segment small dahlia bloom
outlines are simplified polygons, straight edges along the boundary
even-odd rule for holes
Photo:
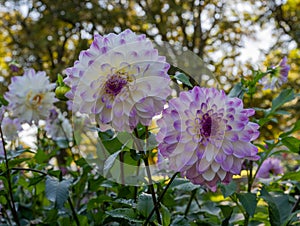
[[[49,115],[54,102],[56,102],[55,96],[54,92],[50,92],[55,88],[55,84],[51,84],[45,72],[41,71],[37,72],[33,69],[29,69],[24,72],[23,76],[16,76],[12,78],[12,82],[9,86],[9,91],[5,94],[5,98],[9,101],[8,110],[12,111],[13,117],[19,118],[20,122],[26,122],[30,124],[33,122],[37,123],[41,119],[46,119]]]
[[[73,134],[72,127],[68,119],[61,113],[59,109],[54,108],[50,111],[50,115],[49,117],[46,121],[46,125],[45,129],[47,133],[47,135],[51,137],[53,140],[66,139],[69,141],[72,141],[73,139]]]
[[[12,119],[8,117],[4,117],[1,123],[1,126],[3,134],[8,141],[10,141],[14,140],[18,138],[18,132],[22,130],[21,123],[20,123],[18,118]]]
[[[279,64],[280,65],[274,66],[271,69],[275,70],[271,73],[270,74],[270,78],[269,75],[265,76],[260,80],[260,85],[261,83],[264,87],[264,89],[273,89],[277,86],[278,87],[282,85],[287,82],[288,74],[290,70],[290,66],[287,63],[287,57],[284,57]]]
[[[244,109],[242,101],[237,98],[229,98],[225,93],[214,88],[206,88],[194,87],[192,90],[180,93],[179,97],[169,100],[169,107],[164,110],[162,114],[162,118],[157,121],[157,124],[160,129],[157,135],[158,146],[161,157],[167,160],[169,168],[175,172],[179,172],[193,183],[208,186],[211,190],[215,191],[218,182],[229,183],[233,175],[240,173],[244,159],[254,160],[258,160],[257,149],[251,142],[259,136],[258,125],[249,121],[249,116],[254,115],[255,111],[252,109]]]
[[[273,157],[269,157],[271,158],[267,158],[262,164],[257,173],[256,177],[259,178],[270,178],[270,174],[275,175],[282,174],[283,172],[283,167],[282,167],[280,159]]]
[[[95,35],[94,40],[89,49],[81,52],[73,67],[66,69],[67,76],[64,81],[71,89],[65,96],[72,101],[71,105],[72,111],[77,111],[91,115],[95,115],[98,123],[100,127],[110,125],[117,131],[126,131],[131,132],[139,122],[144,125],[149,125],[153,117],[162,111],[167,98],[171,92],[169,85],[170,79],[167,73],[170,66],[165,60],[165,57],[159,56],[157,50],[153,48],[152,42],[143,35],[137,35],[132,31],[127,29],[119,34]]]

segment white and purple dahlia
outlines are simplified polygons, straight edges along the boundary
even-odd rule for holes
[[[22,129],[21,125],[18,118],[12,119],[8,117],[4,117],[1,123],[1,126],[3,134],[8,141],[10,141],[14,140],[18,138],[18,131],[19,133]]]
[[[50,92],[55,88],[55,84],[51,84],[45,72],[41,71],[35,72],[35,69],[29,69],[25,71],[23,76],[18,76],[12,77],[12,81],[8,88],[10,89],[5,95],[5,97],[9,103],[7,109],[12,112],[13,117],[19,118],[20,122],[26,122],[30,124],[33,122],[37,123],[41,119],[46,119],[49,115],[54,102],[56,102],[55,96],[54,92]]]
[[[211,190],[215,191],[218,182],[229,183],[233,175],[240,174],[242,164],[245,159],[254,160],[258,160],[257,149],[251,142],[259,136],[258,125],[249,121],[249,117],[256,112],[252,109],[243,109],[243,104],[241,100],[237,98],[229,98],[225,93],[214,88],[206,88],[194,87],[192,90],[180,93],[179,97],[169,101],[169,107],[164,110],[162,114],[162,118],[157,121],[157,124],[160,129],[157,135],[159,153],[164,159],[168,160],[169,168],[175,172],[179,172],[193,183],[208,186]]]
[[[290,66],[287,63],[287,57],[284,57],[277,66],[273,66],[272,69],[274,69],[274,73],[271,73],[270,76],[264,76],[259,82],[265,87],[262,89],[274,89],[275,87],[279,87],[285,83],[286,83],[288,78],[288,74],[290,70]]]
[[[270,178],[270,175],[275,175],[282,174],[283,172],[283,167],[282,167],[280,159],[273,157],[269,157],[271,158],[267,158],[262,164],[257,173],[256,177],[259,178]]]
[[[57,108],[53,108],[50,112],[50,115],[46,121],[46,125],[45,129],[47,133],[47,135],[51,137],[54,140],[67,139],[65,140],[72,141],[73,139],[73,132],[71,124],[64,114],[58,109]]]
[[[72,112],[77,111],[91,115],[95,115],[97,122],[104,127],[110,124],[116,131],[126,131],[131,132],[139,122],[144,125],[149,125],[153,117],[162,111],[167,98],[171,92],[169,85],[170,79],[167,73],[170,66],[165,60],[165,57],[159,56],[157,50],[153,48],[152,42],[143,35],[137,35],[132,31],[127,29],[119,34],[95,35],[94,40],[89,49],[81,52],[73,67],[66,69],[67,76],[63,81],[72,88],[66,95],[71,101]]]

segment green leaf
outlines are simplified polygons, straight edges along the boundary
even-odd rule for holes
[[[239,193],[241,194],[237,194],[237,196],[242,205],[246,211],[251,217],[254,216],[257,204],[257,199],[255,194],[251,193]]]
[[[66,200],[68,199],[69,195],[69,188],[72,182],[72,180],[71,179],[60,181],[56,178],[48,176],[47,175],[46,183],[46,187],[45,191],[46,193],[46,197],[58,207],[59,209],[62,208]]]
[[[233,207],[229,206],[225,206],[221,205],[218,207],[220,207],[223,214],[225,218],[222,222],[222,226],[227,226],[229,225],[229,221],[232,215],[233,211]]]
[[[43,175],[39,175],[41,176],[37,176],[30,179],[30,182],[28,186],[36,185],[37,184],[45,178],[45,176]]]
[[[8,101],[5,99],[4,98],[1,94],[0,97],[0,107],[3,106],[7,106],[8,105]]]
[[[150,213],[154,207],[151,194],[143,193],[139,196],[137,203],[137,209],[144,217],[148,217]]]
[[[300,130],[300,120],[298,120],[294,125],[294,127],[289,131],[281,134],[279,137],[282,138],[291,134],[295,132]]]
[[[9,160],[8,165],[10,166],[8,167],[13,167],[17,166],[21,163],[22,163],[31,159],[32,158],[16,158],[18,159],[13,159]]]
[[[57,83],[59,86],[63,86],[64,84],[63,80],[63,76],[59,73],[57,75]]]
[[[185,182],[187,183],[180,184],[173,187],[175,189],[186,192],[190,192],[196,189],[200,188],[200,186],[198,185],[196,185],[190,182]]]
[[[291,209],[292,208],[289,202],[289,200],[288,195],[283,194],[279,195],[273,195],[273,196],[263,187],[260,192],[261,192],[261,198],[263,198],[268,204],[269,216],[271,225],[274,226],[281,226],[286,220],[289,217]]]
[[[285,137],[281,139],[282,144],[286,146],[291,151],[295,153],[299,153],[300,151],[300,140],[294,137],[290,136],[286,137]]]
[[[222,184],[220,185],[222,194],[223,194],[224,198],[225,198],[235,193],[237,188],[236,182],[235,181],[231,181],[230,183],[226,185]]]
[[[282,177],[282,180],[291,180],[300,181],[300,171],[296,171],[298,172],[289,172],[285,173]]]
[[[63,148],[62,149],[70,147],[69,146],[69,141],[67,139],[63,138],[57,138],[55,141],[59,148]]]
[[[113,165],[115,161],[121,152],[123,150],[120,150],[111,155],[105,160],[104,165],[103,171],[103,175],[107,175],[109,171]]]
[[[162,220],[163,226],[167,226],[170,225],[171,221],[171,214],[167,207],[162,204],[161,203],[161,208]]]
[[[272,113],[273,113],[280,107],[284,104],[294,99],[295,97],[293,89],[286,89],[282,91],[272,102],[271,114]]]
[[[109,210],[111,211],[106,211],[106,215],[107,214],[112,217],[117,218],[125,219],[132,222],[138,223],[142,223],[142,221],[137,219],[137,216],[133,209],[125,208],[117,208],[119,209]]]
[[[43,223],[55,223],[53,222],[57,223],[58,215],[58,210],[56,209],[49,209],[51,210],[47,211],[47,215],[45,216],[47,216]]]
[[[187,77],[184,73],[178,73],[176,74],[172,77],[179,81],[183,83],[185,85],[190,86],[188,87],[192,87],[194,86],[190,83],[189,79],[188,75]]]
[[[37,163],[40,164],[45,162],[48,161],[51,156],[50,156],[45,153],[46,152],[40,149],[38,149],[36,154],[34,158],[35,158]]]
[[[100,140],[101,138],[102,143],[108,152],[112,154],[116,152],[117,151],[121,150],[123,143],[120,142],[119,138],[114,136],[114,133],[110,132],[111,131],[108,131],[104,132],[100,132],[98,133]]]
[[[228,95],[230,97],[237,97],[241,99],[243,98],[245,91],[244,91],[242,83],[241,82],[236,84],[235,84],[233,88],[231,90]]]

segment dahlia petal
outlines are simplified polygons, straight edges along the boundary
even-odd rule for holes
[[[226,175],[226,172],[222,170],[218,170],[217,173],[221,181],[223,181]]]
[[[225,171],[230,171],[230,170],[233,165],[233,157],[230,155],[226,157],[226,160],[221,163],[221,168]]]
[[[215,161],[220,164],[226,160],[226,154],[224,152],[220,151],[219,151],[215,157]]]
[[[214,172],[218,172],[220,168],[220,164],[219,164],[216,162],[212,162],[211,167],[211,168]]]
[[[202,173],[206,171],[210,166],[210,162],[209,162],[204,158],[199,161],[198,162],[197,169],[199,173]]]
[[[212,181],[213,180],[215,176],[215,172],[211,170],[208,170],[202,174],[203,178],[207,181]]]

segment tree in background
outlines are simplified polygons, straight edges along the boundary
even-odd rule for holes
[[[299,0],[283,2],[277,1],[245,1],[239,0],[227,1],[223,0],[197,1],[164,0],[118,1],[87,1],[67,0],[59,3],[49,0],[29,0],[17,1],[11,0],[9,1],[1,1],[1,20],[0,25],[2,58],[0,63],[1,67],[1,73],[7,80],[1,84],[1,93],[5,91],[9,78],[13,73],[8,71],[8,63],[14,60],[23,66],[47,71],[52,81],[56,81],[57,73],[62,73],[63,69],[73,64],[82,49],[86,49],[95,33],[103,34],[113,32],[118,33],[125,29],[129,28],[138,33],[145,33],[157,43],[166,42],[172,45],[180,45],[198,55],[209,69],[215,74],[222,88],[228,90],[232,87],[232,83],[250,74],[249,69],[253,62],[249,61],[241,63],[240,58],[243,46],[251,39],[255,40],[260,30],[269,26],[274,27],[272,35],[276,41],[270,49],[262,52],[268,66],[279,62],[283,55],[288,55],[292,67],[290,84],[297,90],[299,86],[299,54]],[[263,108],[269,105],[273,94],[269,91],[258,96],[254,96],[254,102],[259,102]],[[200,73],[194,76],[198,83],[209,78],[201,77]],[[192,63],[189,67],[197,66]],[[276,132],[272,126],[271,131]]]

